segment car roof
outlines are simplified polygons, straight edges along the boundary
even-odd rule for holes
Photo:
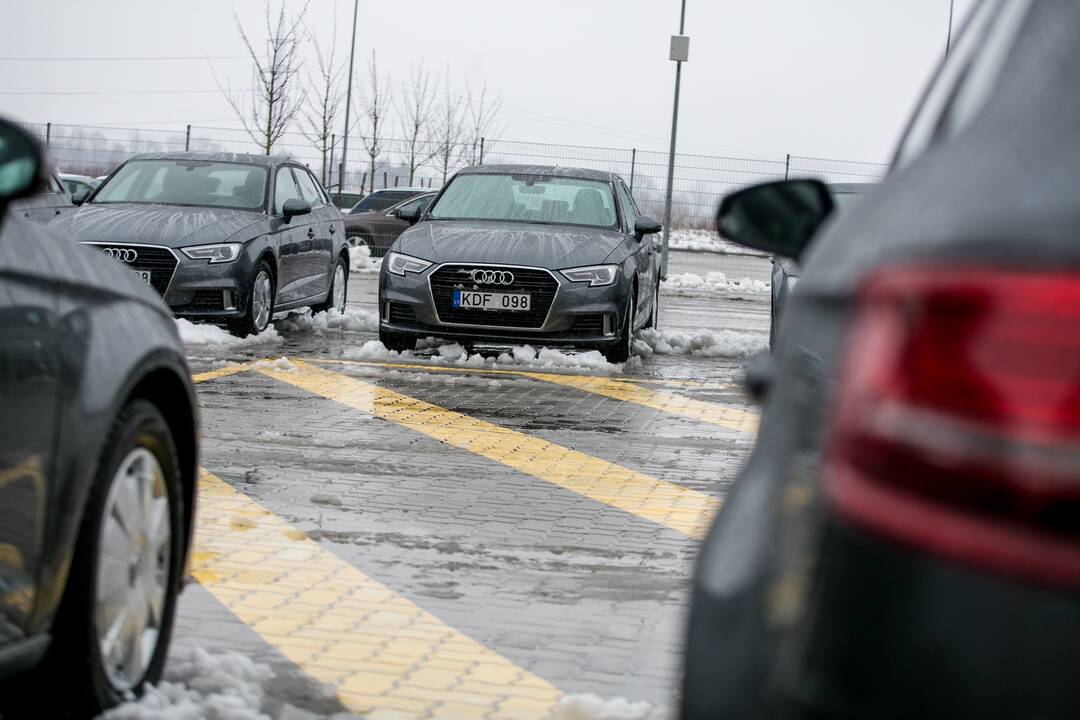
[[[525,165],[484,165],[467,167],[459,171],[458,175],[487,174],[540,175],[547,176],[585,179],[611,182],[620,178],[617,174],[611,172],[591,169],[559,166]]]
[[[392,188],[383,188],[370,192],[369,196],[381,193],[398,192],[411,192],[419,194],[430,192],[436,192],[436,190],[431,188],[405,187],[394,187]]]
[[[269,167],[278,164],[295,161],[285,156],[275,155],[261,155],[241,153],[217,152],[157,152],[133,155],[132,160],[169,160],[190,161],[243,163]]]
[[[91,181],[95,179],[89,176],[77,174],[60,172],[56,175],[61,179],[66,179],[87,181]]]

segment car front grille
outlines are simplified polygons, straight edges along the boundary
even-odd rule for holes
[[[560,285],[550,273],[543,269],[456,264],[442,266],[430,276],[429,282],[438,317],[442,323],[478,326],[538,329],[543,326]],[[531,295],[530,311],[511,311],[452,308],[452,294],[455,289],[475,290],[504,293],[527,293]],[[473,283],[469,273],[478,267],[487,270],[511,272],[515,278],[510,285],[480,285]]]
[[[94,243],[94,246],[106,254],[111,249],[126,252],[135,252],[135,260],[122,263],[131,269],[150,272],[151,285],[164,297],[178,264],[176,257],[167,248],[151,246]]]
[[[585,314],[577,316],[571,329],[571,334],[579,336],[602,336],[604,333],[604,316],[601,312],[594,314]]]
[[[416,317],[412,307],[405,304],[389,302],[388,319],[390,323],[402,323],[411,324],[416,322]]]
[[[223,291],[219,290],[199,290],[195,292],[191,301],[186,308],[195,312],[208,312],[221,311],[225,308]]]

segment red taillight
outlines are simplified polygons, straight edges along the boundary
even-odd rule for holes
[[[978,567],[1057,584],[1080,585],[1080,274],[1020,272],[955,268],[900,268],[873,274],[860,291],[839,388],[835,420],[827,447],[824,469],[827,494],[842,515],[877,532]]]

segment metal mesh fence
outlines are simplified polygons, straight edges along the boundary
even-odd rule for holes
[[[373,144],[368,137],[349,135],[348,163],[342,178],[339,166],[344,138],[333,136],[324,154],[317,141],[304,133],[290,132],[279,139],[272,150],[307,165],[333,191],[361,193],[386,187],[438,187],[457,170],[472,164],[521,164],[583,167],[616,172],[628,183],[643,213],[663,219],[668,153],[633,149],[552,144],[501,140],[481,140],[477,143],[425,141],[389,138]],[[738,188],[763,181],[788,177],[815,177],[833,183],[877,182],[883,178],[888,168],[883,164],[797,156],[768,160],[684,154],[676,154],[673,190],[670,273],[722,273],[729,279],[770,279],[769,259],[723,240],[711,230],[719,198]],[[235,152],[260,154],[265,150],[243,130],[189,126],[183,131],[31,123],[26,126],[46,145],[50,161],[58,171],[94,176],[105,174],[135,153],[181,151]]]

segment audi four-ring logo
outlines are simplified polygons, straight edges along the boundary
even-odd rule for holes
[[[486,285],[511,285],[514,281],[514,277],[513,272],[496,270],[475,269],[470,272],[470,277],[475,284]]]
[[[103,252],[115,259],[129,264],[135,262],[138,256],[137,250],[126,248],[103,248]]]

